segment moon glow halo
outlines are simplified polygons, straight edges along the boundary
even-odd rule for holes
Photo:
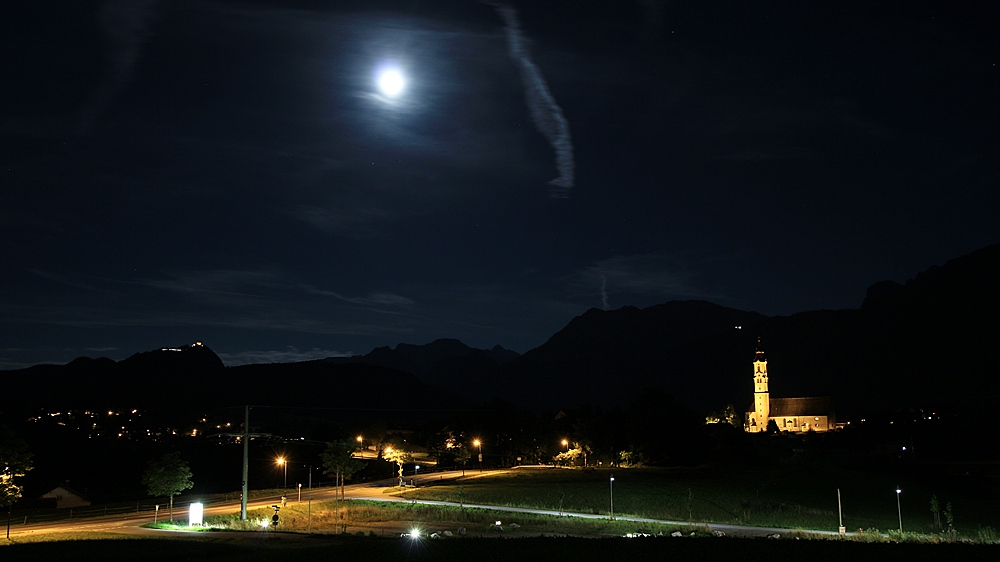
[[[405,81],[402,75],[398,70],[392,69],[382,71],[378,79],[378,86],[382,93],[388,96],[395,96],[400,94],[403,90],[405,86]]]

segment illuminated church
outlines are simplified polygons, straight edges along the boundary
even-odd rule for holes
[[[754,399],[753,410],[746,412],[745,428],[749,433],[766,432],[769,421],[774,421],[780,431],[798,433],[811,431],[824,432],[835,429],[836,423],[832,402],[829,397],[785,398],[770,398],[768,387],[767,360],[758,339],[758,343],[753,364],[754,372]]]

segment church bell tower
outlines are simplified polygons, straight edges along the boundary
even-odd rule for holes
[[[754,411],[750,426],[750,432],[762,432],[766,431],[768,422],[770,418],[769,399],[767,365],[767,361],[761,344],[759,336],[753,364],[754,370]]]

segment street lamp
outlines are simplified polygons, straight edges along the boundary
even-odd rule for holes
[[[283,492],[283,496],[285,490],[287,487],[287,463],[284,457],[279,457],[276,461],[278,465],[283,467],[284,477]]]
[[[482,472],[482,463],[483,459],[482,450],[482,442],[478,439],[473,440],[473,446],[478,448],[479,452],[478,453],[478,460],[479,464],[480,472]]]
[[[901,515],[900,498],[901,490],[898,485],[896,489],[897,509],[899,521],[899,530],[901,534],[903,532]]]
[[[359,435],[356,437],[356,440],[359,444],[359,448],[361,449],[361,453],[362,459],[364,455],[363,436]]]
[[[307,516],[307,532],[311,533],[311,510],[312,488],[312,466],[308,465],[309,474],[308,479],[308,493]]]
[[[562,439],[561,444],[567,451],[569,443],[567,439]]]
[[[612,520],[614,519],[613,502],[613,483],[615,480],[613,474],[610,478],[610,519]]]
[[[842,512],[841,495],[839,487],[837,490],[838,504],[839,529],[839,535],[844,536],[846,532],[846,528],[843,524]]]

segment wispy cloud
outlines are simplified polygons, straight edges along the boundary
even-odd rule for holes
[[[354,238],[363,239],[374,239],[385,235],[380,227],[393,218],[394,214],[387,209],[371,206],[346,208],[330,208],[311,205],[299,205],[291,207],[290,213],[296,218],[324,232],[349,235]]]
[[[334,291],[315,289],[313,293],[319,295],[332,297],[341,301],[352,304],[363,305],[405,306],[415,304],[412,299],[399,295],[390,293],[377,291],[368,293],[366,296],[347,296]]]
[[[283,350],[255,351],[249,351],[234,353],[221,353],[217,354],[226,366],[234,366],[252,364],[286,363],[308,361],[333,357],[347,357],[353,355],[352,353],[314,348],[309,350],[300,350],[292,345]]]
[[[247,297],[263,297],[261,290],[287,286],[287,282],[279,272],[264,269],[250,270],[215,269],[209,270],[176,272],[166,279],[150,279],[140,282],[151,287],[182,293],[196,294],[205,293],[216,295],[229,295]]]
[[[527,103],[535,126],[552,146],[556,154],[556,166],[559,176],[549,182],[553,187],[550,194],[555,197],[566,197],[573,186],[575,169],[573,147],[568,122],[551,92],[545,79],[537,65],[532,60],[526,46],[515,9],[507,5],[490,2],[485,2],[496,10],[504,22],[510,56],[518,66],[524,84]]]
[[[366,334],[384,332],[388,326],[405,329],[406,324],[419,321],[412,312],[415,300],[391,291],[373,289],[356,295],[303,283],[278,270],[262,269],[239,270],[214,269],[173,272],[162,277],[123,280],[90,276],[69,276],[35,272],[41,277],[75,289],[80,293],[71,302],[39,304],[10,302],[0,304],[0,321],[15,321],[66,327],[116,326],[123,327],[181,327],[192,330],[219,328],[267,329],[314,334]],[[152,306],[147,302],[151,297],[157,304]]]
[[[100,21],[106,37],[109,48],[108,59],[108,68],[102,80],[83,109],[76,134],[86,134],[94,122],[126,85],[139,58],[142,46],[146,38],[149,26],[157,0],[107,0],[101,10]]]
[[[623,303],[632,303],[634,296],[641,295],[662,299],[681,298],[708,298],[713,297],[697,286],[694,276],[688,267],[681,261],[657,253],[631,256],[620,256],[598,261],[576,272],[572,279],[571,284],[579,288],[586,294],[595,294],[599,296],[602,308],[607,309],[612,306],[611,300],[614,295],[622,295],[629,298],[623,299]]]

